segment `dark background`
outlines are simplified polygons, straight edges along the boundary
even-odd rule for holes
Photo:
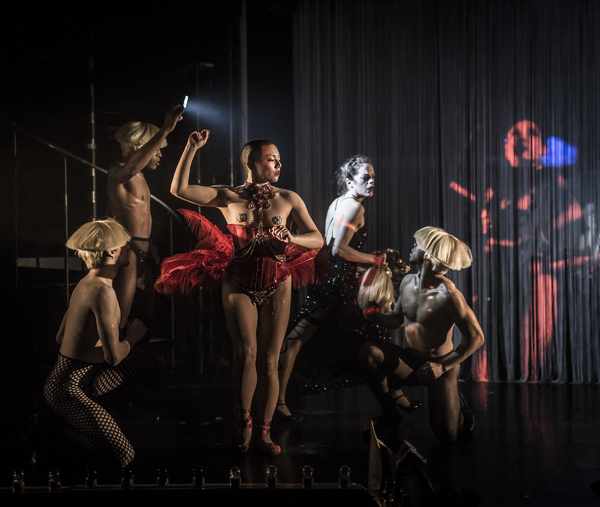
[[[478,218],[486,188],[505,186],[504,138],[510,126],[522,119],[535,120],[547,137],[556,136],[580,150],[577,164],[560,169],[582,205],[598,207],[600,154],[597,119],[600,113],[598,3],[586,0],[426,1],[296,1],[247,1],[248,107],[247,138],[264,137],[276,143],[284,159],[281,186],[299,191],[319,227],[334,192],[331,183],[335,167],[357,151],[372,156],[379,182],[375,197],[367,205],[370,250],[392,246],[407,254],[415,230],[428,224],[443,227],[473,246],[475,262],[472,269],[452,275],[472,303],[479,294],[477,311],[485,330],[488,360],[500,365],[498,376],[480,377],[503,381],[526,346],[518,335],[523,313],[520,288],[533,282],[517,276],[518,252],[511,253],[509,262],[487,256]],[[24,134],[23,129],[85,160],[91,160],[91,84],[94,88],[96,163],[105,169],[121,156],[112,134],[125,122],[138,119],[160,125],[168,108],[190,95],[189,111],[171,135],[158,171],[146,175],[154,195],[175,210],[183,204],[168,193],[172,172],[191,130],[209,127],[211,139],[200,155],[199,173],[202,183],[240,183],[244,178],[237,158],[243,144],[240,57],[240,1],[154,7],[96,7],[83,13],[80,9],[20,6],[2,21],[3,77],[0,98],[0,165],[2,171],[0,232],[8,380],[20,392],[35,393],[55,355],[54,335],[66,307],[64,275],[61,271],[15,269],[16,258],[64,255],[65,229],[70,232],[92,217],[90,168],[69,159],[67,163],[68,214],[65,218],[65,162],[63,157]],[[598,383],[600,376],[600,338],[598,334],[598,268],[588,263],[579,271],[561,271],[555,331],[542,381]],[[220,319],[203,320],[202,315],[218,316],[218,297],[201,302],[182,303],[176,352],[194,374],[202,373],[202,361],[228,354]],[[153,209],[158,257],[167,256],[169,214],[158,204]],[[552,238],[556,261],[580,244],[585,228],[578,223],[563,237]],[[189,249],[193,239],[175,218],[175,250]],[[106,202],[104,174],[97,174],[97,216],[103,216]],[[449,188],[453,180],[481,198],[476,204],[464,200]],[[494,276],[515,281],[510,291],[499,291]],[[168,308],[161,305],[156,320],[168,328]],[[197,72],[204,62],[214,66]]]
[[[16,268],[16,259],[65,256],[65,237],[94,216],[92,169],[47,147],[47,143],[92,163],[92,108],[95,121],[95,164],[104,170],[122,157],[113,133],[127,121],[140,120],[160,126],[169,107],[189,96],[188,111],[169,138],[158,170],[144,173],[154,196],[172,210],[190,206],[169,194],[170,179],[189,134],[197,128],[211,129],[210,142],[197,158],[196,173],[205,184],[243,182],[244,175],[239,159],[242,137],[240,29],[241,3],[236,1],[198,2],[185,6],[97,7],[88,10],[51,7],[35,8],[17,7],[11,20],[4,19],[2,34],[4,70],[0,98],[0,160],[2,175],[0,234],[2,244],[3,316],[7,340],[4,373],[9,393],[8,402],[21,419],[39,404],[40,387],[56,356],[55,335],[67,305],[67,295],[85,271],[71,271],[67,290],[64,270]],[[292,21],[294,2],[256,2],[247,2],[247,54],[248,138],[269,138],[278,145],[284,162],[294,160],[292,57]],[[177,302],[175,360],[178,371],[211,378],[214,369],[226,373],[229,351],[221,317],[219,295]],[[179,217],[153,201],[153,239],[159,260],[171,253],[169,221],[173,220],[174,251],[188,250],[195,242]],[[146,310],[153,338],[170,338],[171,310],[168,300],[155,296]],[[96,170],[96,217],[106,216],[105,174]],[[283,170],[281,186],[295,188],[294,172]],[[170,344],[153,346],[172,359]],[[221,214],[209,210],[205,213],[222,226]]]

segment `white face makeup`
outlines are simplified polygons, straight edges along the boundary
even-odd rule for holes
[[[347,180],[349,189],[355,193],[355,197],[364,198],[372,196],[374,192],[375,178],[375,174],[373,166],[370,164],[364,164],[358,171],[352,180]]]

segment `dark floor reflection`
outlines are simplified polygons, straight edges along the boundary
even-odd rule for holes
[[[459,387],[471,405],[476,418],[475,431],[457,444],[442,446],[434,439],[429,424],[425,391],[417,389],[407,390],[410,398],[424,400],[422,409],[405,416],[404,435],[428,460],[425,470],[434,487],[472,492],[487,506],[521,505],[534,506],[597,505],[600,500],[591,490],[591,484],[600,479],[600,433],[596,430],[600,415],[600,389],[596,386],[529,384],[494,384],[461,382]],[[264,484],[268,465],[277,466],[279,484],[300,484],[303,465],[313,466],[315,483],[337,483],[340,465],[349,465],[353,483],[367,486],[369,470],[369,441],[365,434],[372,418],[378,415],[377,407],[364,385],[290,398],[288,402],[291,409],[304,416],[304,421],[295,427],[273,422],[272,438],[284,448],[280,457],[265,458],[254,447],[242,458],[232,451],[233,418],[230,393],[225,380],[208,384],[180,378],[175,374],[161,380],[145,393],[141,402],[144,412],[122,425],[137,451],[140,462],[136,480],[139,484],[155,484],[157,468],[167,468],[171,484],[190,484],[194,467],[203,467],[207,484],[227,483],[230,467],[239,465],[244,483]],[[9,488],[14,468],[27,469],[29,486],[46,484],[49,469],[60,468],[64,484],[83,485],[85,474],[83,467],[38,445],[35,468],[30,462],[30,449],[17,446],[17,438],[4,434],[0,486]],[[161,420],[157,423],[152,414],[158,414]]]

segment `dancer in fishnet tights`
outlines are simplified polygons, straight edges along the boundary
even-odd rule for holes
[[[149,381],[157,377],[165,368],[164,359],[160,356],[131,348],[144,336],[146,329],[142,321],[134,320],[127,325],[126,336],[121,339],[119,334],[120,310],[112,282],[120,268],[127,265],[129,233],[114,218],[86,223],[66,242],[85,262],[89,271],[74,290],[57,336],[60,347],[58,359],[45,384],[44,397],[52,412],[60,421],[61,432],[84,451],[106,454],[114,458],[123,466],[128,465],[134,458],[133,448],[113,418],[104,407],[111,403],[127,401],[140,392]]]

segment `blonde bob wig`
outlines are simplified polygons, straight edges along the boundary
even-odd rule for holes
[[[88,269],[93,269],[102,265],[105,259],[105,251],[112,250],[121,247],[128,243],[132,236],[127,231],[115,218],[108,218],[106,219],[89,222],[81,226],[69,239],[66,244],[67,247],[76,251],[78,256],[84,261]]]
[[[395,300],[394,289],[391,270],[383,266],[372,266],[362,274],[357,300],[358,305],[362,310],[370,302],[376,302],[384,313],[389,311],[393,308]]]
[[[466,268],[470,266],[472,262],[472,254],[470,248],[464,243],[442,229],[429,226],[418,230],[414,235],[417,245],[432,259],[434,272],[442,274],[450,269],[454,270],[458,270]]]
[[[120,128],[115,134],[115,138],[121,146],[122,153],[124,157],[137,150],[150,141],[159,130],[159,128],[152,124],[137,121],[127,123]],[[161,143],[160,148],[167,146],[167,142],[166,139]]]

